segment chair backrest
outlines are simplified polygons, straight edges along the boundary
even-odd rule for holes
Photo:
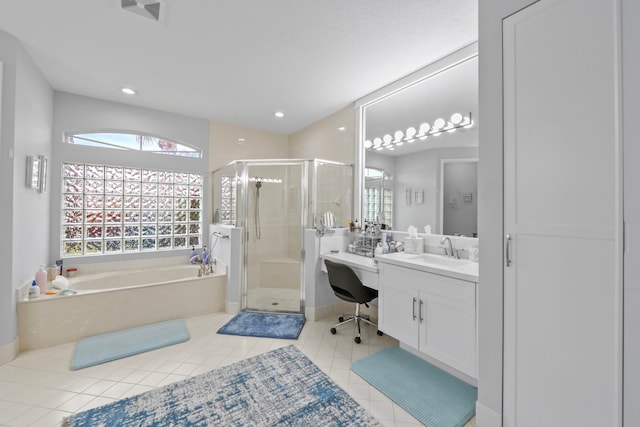
[[[377,290],[366,287],[362,283],[351,267],[328,260],[324,260],[328,274],[329,282],[336,295],[343,300],[361,303],[367,303],[379,296]]]

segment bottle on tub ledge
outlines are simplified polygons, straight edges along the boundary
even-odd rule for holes
[[[48,277],[45,265],[41,265],[39,270],[38,271],[35,276],[35,281],[40,290],[40,294],[43,295],[47,292]]]
[[[40,289],[37,284],[35,280],[33,280],[32,283],[32,285],[29,289],[29,293],[28,298],[31,299],[39,298],[40,296]]]

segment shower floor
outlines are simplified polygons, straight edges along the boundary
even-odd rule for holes
[[[293,312],[299,312],[300,308],[300,291],[296,289],[260,287],[249,289],[247,295],[247,308],[251,310],[286,311]]]

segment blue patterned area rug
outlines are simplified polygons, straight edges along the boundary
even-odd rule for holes
[[[301,314],[283,314],[251,312],[241,312],[235,316],[225,325],[216,332],[222,334],[246,336],[285,339],[297,339],[305,323],[305,317]]]
[[[378,422],[374,419],[342,389],[333,382],[296,347],[287,346],[196,376],[134,396],[67,417],[62,425],[75,427],[112,426],[322,426],[379,426]]]
[[[424,424],[430,427],[462,427],[475,415],[475,405],[477,398],[477,389],[414,355],[397,347],[387,347],[365,358],[352,363],[351,369],[360,376],[414,416]]]

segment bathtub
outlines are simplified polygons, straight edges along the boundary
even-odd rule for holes
[[[176,318],[183,318],[223,311],[225,307],[226,267],[218,262],[214,273],[198,277],[199,267],[187,263],[173,264],[156,260],[152,265],[126,265],[124,269],[114,270],[115,266],[125,264],[81,266],[77,276],[69,279],[69,288],[77,292],[43,297],[33,300],[18,302],[17,307],[19,344],[22,351],[75,341],[81,338]]]

